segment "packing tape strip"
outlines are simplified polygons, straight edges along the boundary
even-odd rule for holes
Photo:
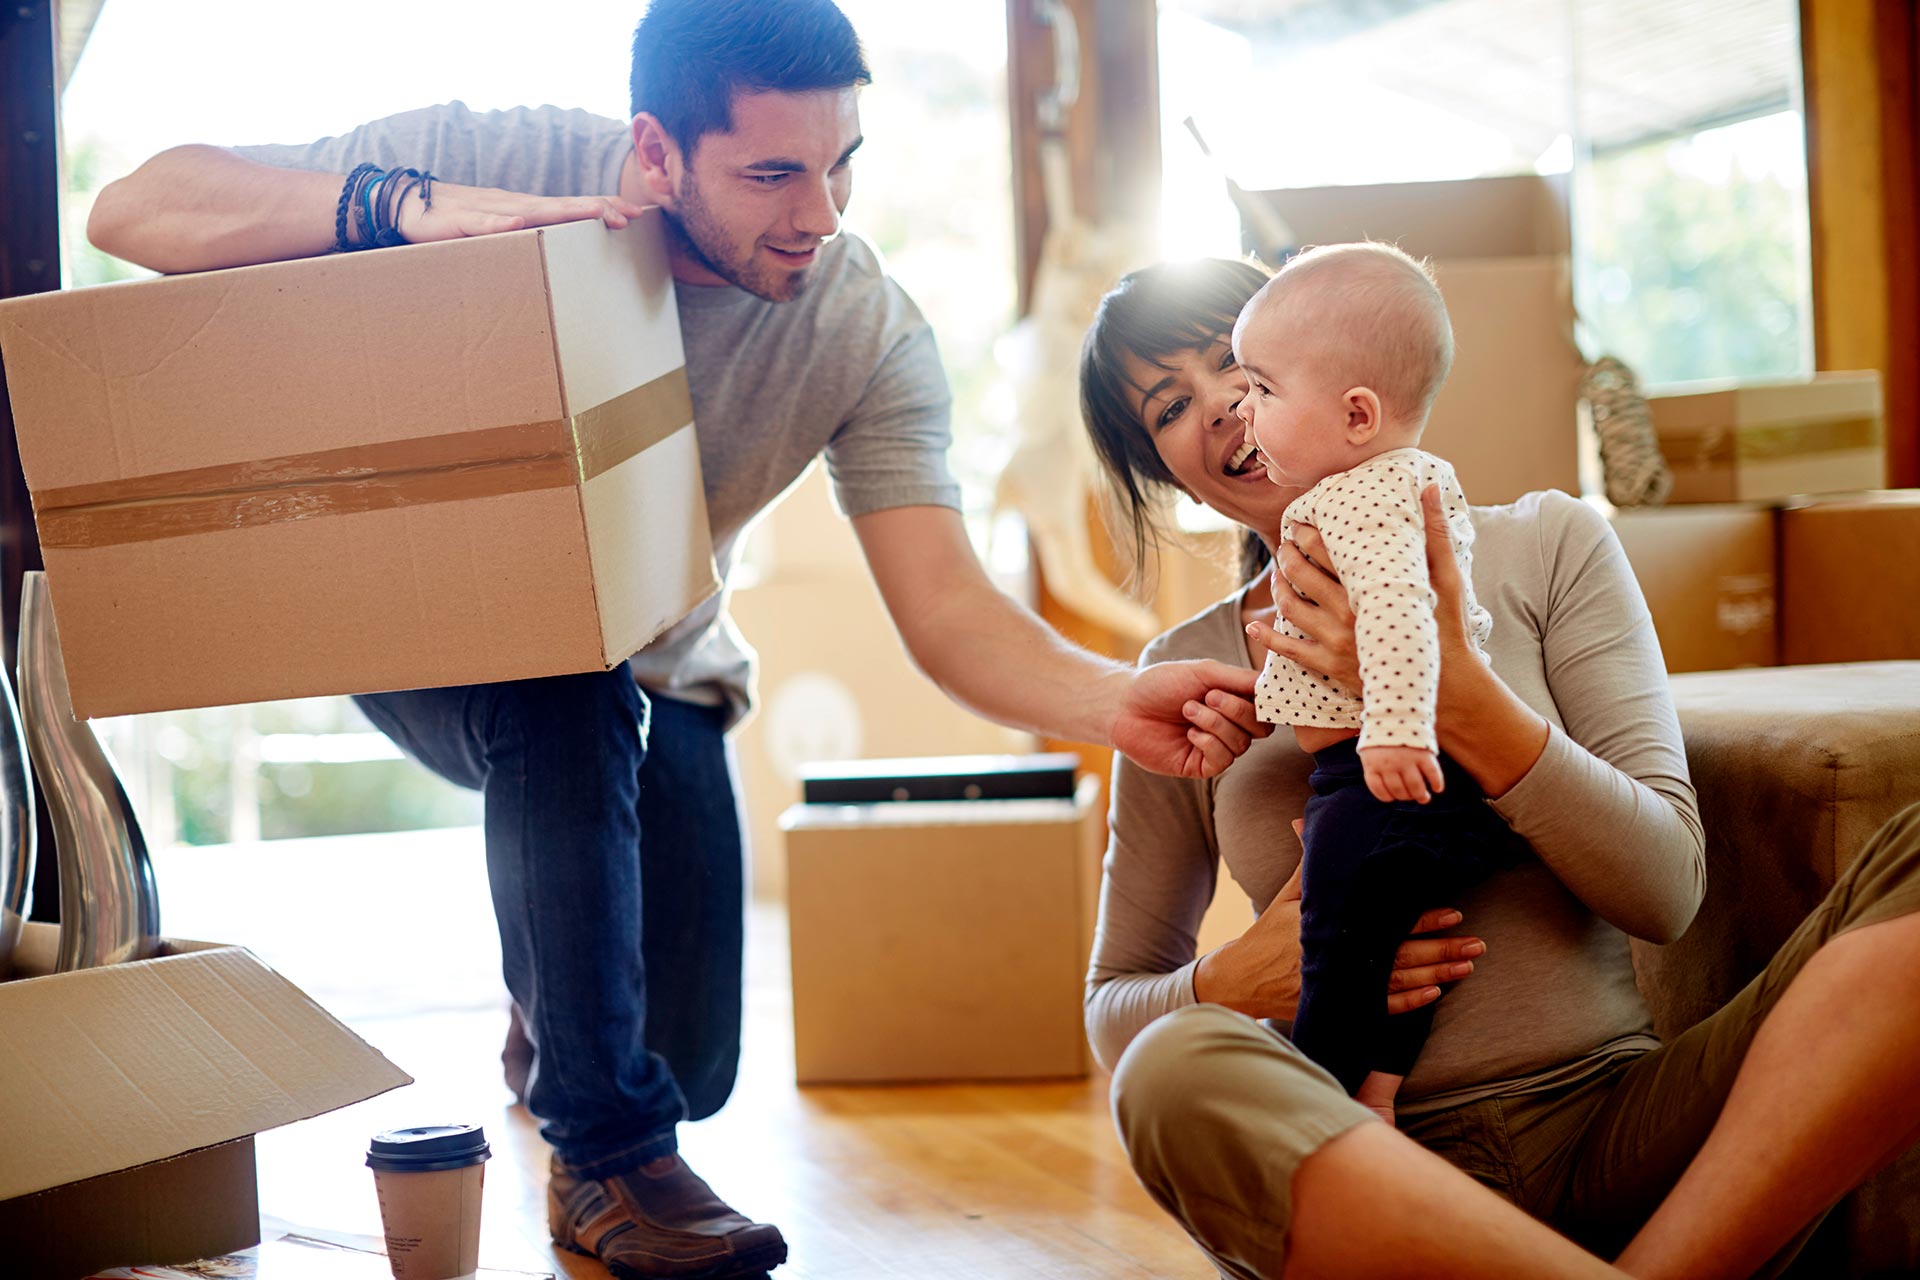
[[[50,549],[85,549],[435,503],[475,499],[570,486],[594,478],[667,438],[692,421],[691,402],[683,367],[574,416],[572,423],[559,419],[467,431],[44,490],[34,496],[40,544]]]
[[[680,367],[595,407],[574,414],[573,431],[582,482],[591,480],[659,443],[693,420],[693,408],[684,367]]]
[[[1797,455],[1872,448],[1881,442],[1881,422],[1876,417],[1749,427],[1659,432],[1661,450],[1671,463],[1697,466],[1726,464],[1736,461],[1760,461]]]

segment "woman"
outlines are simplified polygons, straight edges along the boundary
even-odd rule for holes
[[[1478,936],[1410,939],[1396,959],[1389,1008],[1402,1011],[1439,1000],[1432,1037],[1402,1092],[1401,1132],[1379,1123],[1258,1018],[1289,1021],[1298,992],[1299,849],[1286,827],[1303,809],[1310,762],[1285,734],[1255,742],[1233,769],[1210,783],[1160,779],[1116,761],[1111,833],[1087,1003],[1088,1035],[1114,1076],[1115,1119],[1140,1178],[1227,1275],[1617,1275],[1566,1235],[1635,1276],[1742,1276],[1783,1267],[1833,1200],[1920,1137],[1920,1092],[1909,1089],[1920,1041],[1920,807],[1888,824],[1757,982],[1712,1017],[1661,1047],[1634,983],[1627,936],[1669,942],[1687,927],[1704,891],[1703,837],[1658,645],[1631,572],[1605,520],[1572,498],[1549,492],[1476,512],[1475,589],[1494,617],[1491,669],[1467,656],[1457,571],[1436,506],[1429,505],[1429,556],[1443,641],[1438,737],[1538,856],[1420,920],[1427,933],[1468,922]],[[1231,408],[1245,392],[1226,335],[1265,273],[1244,263],[1165,264],[1127,277],[1105,299],[1082,352],[1082,409],[1139,544],[1150,538],[1153,501],[1176,489],[1243,524],[1258,562],[1270,552],[1292,492],[1230,465],[1242,434]],[[1273,632],[1273,582],[1250,561],[1243,591],[1158,638],[1147,658],[1207,657],[1259,666],[1268,646],[1357,689],[1351,617],[1338,584],[1308,559],[1320,548],[1303,534],[1303,550],[1280,549],[1281,611],[1313,639],[1297,644]],[[1261,913],[1246,935],[1202,957],[1194,938],[1222,862]]]

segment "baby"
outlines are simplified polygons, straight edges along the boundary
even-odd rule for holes
[[[1452,360],[1452,332],[1441,294],[1425,267],[1389,244],[1358,243],[1319,247],[1296,256],[1246,304],[1233,331],[1233,350],[1250,386],[1237,410],[1272,482],[1305,491],[1283,513],[1283,540],[1301,523],[1317,528],[1354,612],[1363,698],[1279,655],[1270,653],[1257,685],[1256,706],[1262,720],[1294,726],[1298,743],[1316,759],[1302,833],[1302,992],[1291,1038],[1359,1100],[1391,1122],[1393,1100],[1431,1027],[1433,1007],[1389,1017],[1384,1004],[1393,956],[1421,913],[1527,854],[1527,847],[1488,806],[1473,780],[1438,751],[1434,724],[1440,648],[1428,572],[1421,492],[1436,484],[1467,590],[1464,604],[1471,641],[1483,662],[1492,618],[1473,598],[1469,573],[1473,529],[1463,493],[1448,462],[1416,448]],[[1277,629],[1299,638],[1301,633],[1281,618]]]

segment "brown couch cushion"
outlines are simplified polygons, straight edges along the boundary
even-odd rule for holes
[[[1854,858],[1870,835],[1901,809],[1920,800],[1920,661],[1749,669],[1674,676],[1672,687],[1707,836],[1707,895],[1687,934],[1666,948],[1634,943],[1636,966],[1660,1035],[1671,1036],[1716,1009],[1757,973]],[[1846,1207],[1848,1268],[1852,1274],[1920,1268],[1920,1152],[1911,1152],[1854,1196]]]

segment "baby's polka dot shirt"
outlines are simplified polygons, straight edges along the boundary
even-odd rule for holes
[[[1474,598],[1471,582],[1471,550],[1474,534],[1467,503],[1452,467],[1444,459],[1417,449],[1400,449],[1381,454],[1349,470],[1326,478],[1288,506],[1283,516],[1282,538],[1291,542],[1295,524],[1312,524],[1323,537],[1333,573],[1345,586],[1354,616],[1365,703],[1329,679],[1270,652],[1256,686],[1256,710],[1261,720],[1278,724],[1361,729],[1359,747],[1410,746],[1438,751],[1434,727],[1439,658],[1438,638],[1425,552],[1425,523],[1419,493],[1436,483],[1467,592],[1465,602],[1471,641],[1484,662],[1492,617]],[[1304,634],[1282,617],[1275,624],[1282,633],[1304,640]]]

